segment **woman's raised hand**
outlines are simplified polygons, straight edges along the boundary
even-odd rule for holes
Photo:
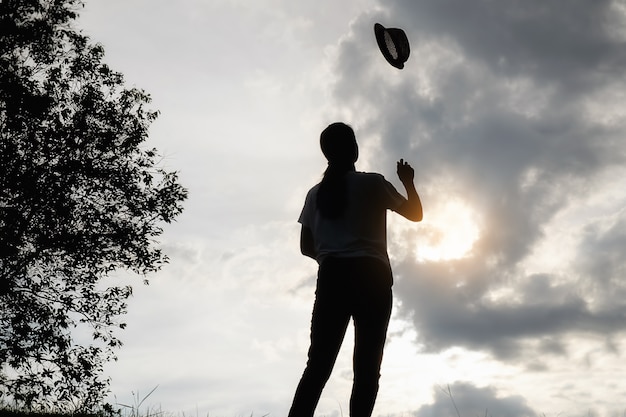
[[[414,170],[407,161],[406,163],[402,158],[397,163],[397,174],[400,180],[403,184],[407,182],[413,183],[414,178]]]

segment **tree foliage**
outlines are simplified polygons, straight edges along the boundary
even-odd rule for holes
[[[114,358],[114,351],[122,344],[115,334],[116,329],[125,327],[121,321],[132,286],[107,286],[107,278],[116,270],[130,270],[142,276],[158,270],[167,259],[155,244],[164,223],[170,223],[180,212],[187,192],[178,182],[177,175],[162,168],[157,151],[142,146],[157,115],[147,107],[150,97],[142,90],[125,87],[123,76],[103,63],[104,49],[74,28],[73,24],[82,5],[81,0],[0,0],[0,399],[29,409],[46,408],[90,410],[98,407],[108,389],[108,379],[102,375],[103,365]],[[81,343],[76,335],[86,327],[91,336]]]

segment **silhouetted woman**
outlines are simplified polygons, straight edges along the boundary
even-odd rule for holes
[[[316,260],[319,265],[316,293],[311,324],[311,340],[307,364],[295,394],[288,417],[312,417],[324,387],[331,373],[350,319],[354,320],[355,340],[353,359],[354,377],[350,405],[350,417],[371,417],[377,393],[384,344],[391,311],[393,280],[386,246],[386,210],[390,209],[413,221],[422,220],[422,206],[413,182],[414,172],[410,165],[401,159],[397,164],[397,173],[407,192],[408,198],[403,197],[381,174],[357,172],[354,165],[358,157],[358,147],[352,127],[342,123],[332,123],[322,133],[320,139],[321,149],[329,163],[322,180],[309,191],[299,221],[302,225],[300,246],[303,254]]]

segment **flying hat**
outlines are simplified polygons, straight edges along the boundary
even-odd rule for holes
[[[402,69],[410,54],[410,49],[407,37],[403,30],[396,28],[386,28],[377,22],[374,26],[375,34],[378,45],[385,59],[393,66],[399,69]]]

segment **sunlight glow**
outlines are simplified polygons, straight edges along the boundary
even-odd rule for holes
[[[479,228],[475,213],[470,206],[458,199],[448,201],[433,211],[425,222],[426,230],[425,240],[416,246],[416,256],[418,261],[444,261],[464,258],[470,256],[474,244],[479,236]]]

